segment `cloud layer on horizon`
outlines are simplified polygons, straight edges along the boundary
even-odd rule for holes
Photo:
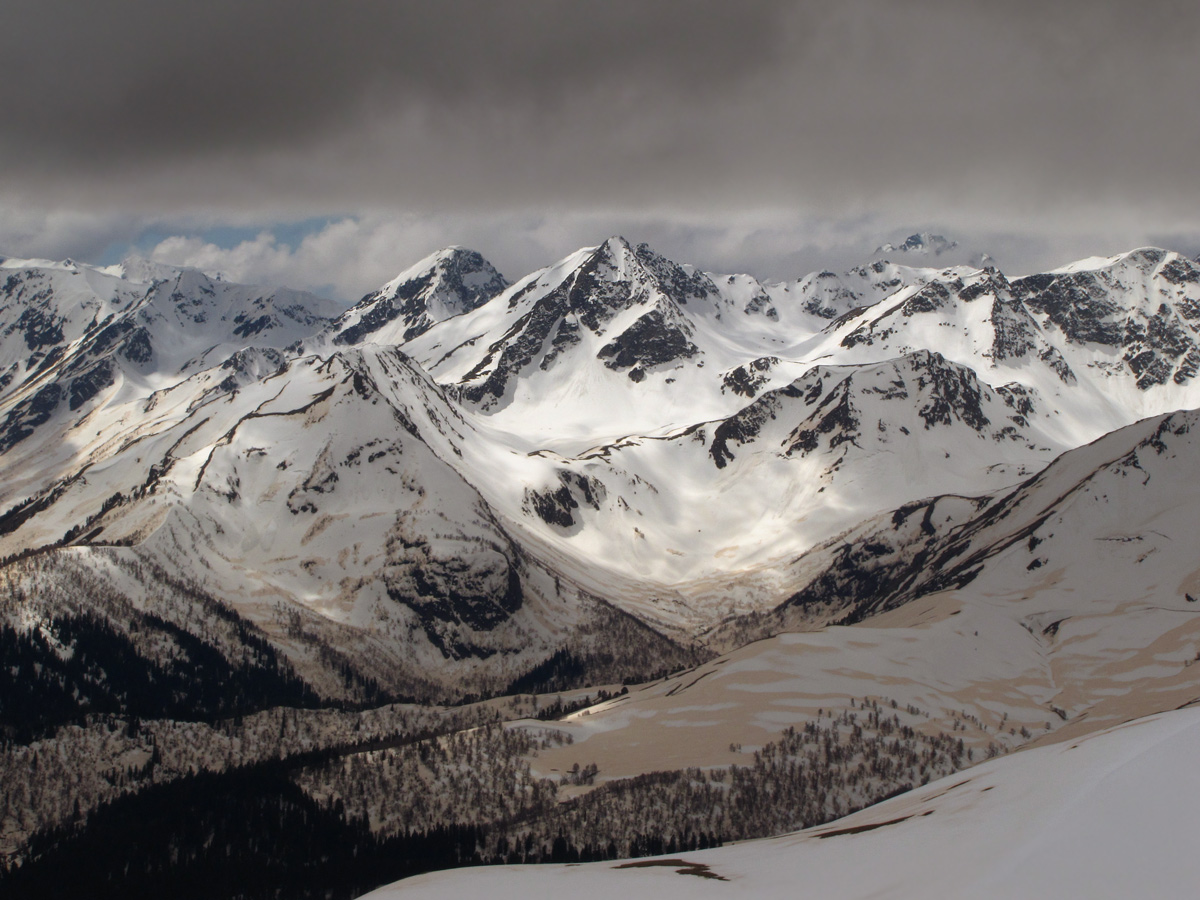
[[[719,273],[747,272],[767,280],[789,280],[820,269],[844,270],[872,259],[874,250],[886,239],[897,243],[908,234],[877,218],[819,219],[752,211],[713,222],[704,217],[599,214],[402,216],[397,215],[348,217],[333,220],[297,239],[286,241],[269,228],[226,247],[194,235],[169,236],[143,250],[156,261],[220,272],[235,281],[284,285],[311,290],[349,301],[360,298],[427,254],[455,243],[478,249],[513,280],[616,233],[636,242],[644,241],[676,261]],[[1009,276],[1041,271],[1087,256],[1115,254],[1146,243],[1194,254],[1200,250],[1200,241],[1189,235],[1157,234],[1146,240],[1102,234],[1078,234],[1049,241],[1035,235],[994,232],[962,233],[934,224],[960,242],[960,251],[945,259],[911,260],[912,265],[946,265],[963,263],[985,251]]]

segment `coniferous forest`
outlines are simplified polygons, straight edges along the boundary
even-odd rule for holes
[[[154,572],[160,591],[136,604],[64,556],[13,560],[3,569],[11,622],[0,623],[0,893],[6,898],[69,896],[140,898],[348,898],[415,873],[460,865],[584,861],[684,852],[816,825],[966,766],[980,755],[989,728],[964,711],[943,734],[922,710],[881,697],[848,699],[753,749],[731,744],[732,764],[615,777],[587,757],[586,744],[570,751],[577,761],[562,771],[541,767],[539,756],[571,748],[573,731],[559,722],[599,703],[621,702],[667,675],[661,657],[636,651],[644,637],[636,626],[616,617],[609,635],[598,631],[472,696],[437,697],[433,686],[414,680],[386,689],[349,661],[334,660],[341,700],[323,696],[299,675],[256,626],[221,604],[198,584]],[[639,657],[645,667],[638,678],[596,682],[598,676],[620,676]],[[985,751],[989,756],[1012,745],[1017,735],[998,732]],[[672,659],[677,675],[690,671],[698,656],[682,651]],[[39,610],[37,627],[20,626],[21,610]],[[148,563],[114,557],[114,565],[132,571]],[[305,628],[287,626],[303,646]]]
[[[280,710],[203,725],[98,717],[52,741],[7,742],[0,757],[4,778],[3,812],[7,832],[23,823],[38,825],[9,852],[0,884],[5,897],[86,896],[101,898],[349,898],[410,874],[462,865],[587,861],[683,852],[819,824],[967,765],[975,754],[957,737],[920,731],[921,710],[864,697],[855,711],[829,712],[724,768],[665,771],[606,782],[595,765],[576,766],[556,779],[536,777],[530,764],[541,752],[572,740],[552,719],[531,718],[540,702],[562,710],[563,698],[522,696],[505,704],[527,724],[504,724],[495,703],[452,709],[400,706],[365,713]],[[79,769],[102,757],[127,763],[100,772],[98,779],[108,790],[86,785]],[[592,788],[564,801],[559,792],[567,786]],[[39,820],[27,814],[32,809],[55,809],[58,815]]]

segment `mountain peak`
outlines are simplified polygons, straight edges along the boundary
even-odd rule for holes
[[[989,253],[973,250],[944,235],[924,231],[911,234],[898,243],[885,243],[875,249],[873,260],[888,260],[915,267],[965,265],[975,268],[995,267],[996,261]]]
[[[558,278],[583,275],[583,284],[592,301],[602,299],[593,289],[597,278],[606,282],[627,284],[628,291],[600,291],[610,302],[600,304],[624,307],[629,299],[628,289],[641,296],[648,290],[665,297],[682,306],[686,306],[690,299],[702,299],[715,290],[710,278],[692,268],[681,266],[658,252],[644,242],[635,245],[623,236],[614,235],[595,247],[571,255],[552,268]],[[575,295],[577,299],[583,295],[577,291]]]
[[[474,310],[507,288],[509,283],[489,261],[476,251],[457,245],[444,248],[424,258],[375,291],[367,295],[335,323],[333,341],[337,344],[349,345],[367,342],[378,344],[400,344],[421,334],[440,321]]]
[[[619,235],[613,235],[604,241],[600,248],[611,254],[617,254],[623,251],[632,251],[632,244],[623,236]]]
[[[1161,248],[1150,246],[1145,246],[1129,251],[1121,256],[1121,261],[1142,268],[1152,269],[1164,262],[1171,256],[1176,256],[1172,252]]]
[[[926,232],[911,233],[904,241],[897,244],[886,243],[875,249],[875,255],[898,253],[907,255],[932,256],[938,256],[959,246],[957,241],[949,239],[943,235]]]
[[[630,242],[621,235],[613,235],[595,247],[583,257],[579,265],[585,268],[599,264],[607,264],[619,268],[623,266],[624,261],[628,260],[634,256],[634,249]]]
[[[175,279],[184,273],[192,273],[203,278],[218,282],[230,282],[229,276],[225,272],[204,270],[190,266],[181,266],[161,262],[131,253],[118,264],[102,270],[116,275],[129,282],[150,284]]]
[[[435,274],[453,291],[465,286],[467,295],[475,296],[481,292],[477,289],[495,283],[504,282],[489,294],[489,298],[509,284],[493,265],[477,251],[458,245],[452,245],[430,254],[401,272],[394,278],[368,297],[385,294],[394,294],[403,285]]]

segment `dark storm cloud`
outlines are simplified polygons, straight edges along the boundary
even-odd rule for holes
[[[245,149],[309,139],[352,123],[364,113],[390,114],[410,109],[556,108],[583,86],[605,82],[618,90],[662,89],[684,101],[766,64],[779,48],[780,7],[774,2],[572,2],[568,0],[441,0],[426,2],[331,2],[327,0],[214,0],[168,3],[140,0],[70,5],[19,0],[6,12],[0,52],[21,88],[9,93],[9,152],[91,162]]]
[[[982,221],[1093,216],[1124,210],[1172,228],[1195,221],[1194,157],[1200,139],[1197,7],[1177,2],[966,2],[866,0],[807,2],[664,0],[440,0],[422,3],[330,2],[323,0],[62,3],[9,0],[0,34],[0,56],[10,81],[0,139],[0,188],[11,196],[96,207],[120,203],[144,209],[352,211],[366,207],[464,211],[516,207],[724,210],[788,204],[853,216],[889,203],[918,217],[947,219],[966,210]]]

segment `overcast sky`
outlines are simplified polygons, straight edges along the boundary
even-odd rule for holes
[[[861,0],[792,3],[779,0],[438,0],[387,3],[320,0],[108,0],[102,3],[6,0],[0,50],[8,80],[0,132],[0,253],[105,260],[133,248],[166,260],[223,269],[236,277],[321,287],[352,297],[449,242],[474,246],[513,277],[617,231],[701,267],[779,277],[842,262],[918,227],[941,230],[1019,270],[1149,243],[1200,251],[1200,183],[1194,171],[1200,143],[1200,6],[1186,2]]]

